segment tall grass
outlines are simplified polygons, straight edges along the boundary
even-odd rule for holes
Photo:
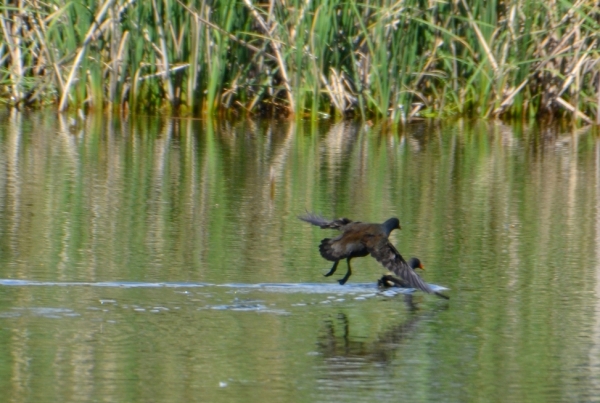
[[[598,62],[600,23],[600,8],[591,0],[538,2],[530,0],[496,1],[483,0],[442,2],[415,0],[352,1],[271,0],[260,3],[249,0],[155,0],[149,1],[119,0],[63,2],[56,0],[16,0],[0,7],[0,100],[15,107],[54,104],[61,110],[72,108],[121,108],[131,111],[171,111],[182,114],[220,113],[285,114],[317,118],[320,114],[386,119],[397,122],[420,116],[530,117],[544,115],[569,117],[589,123],[600,123],[600,78]]]

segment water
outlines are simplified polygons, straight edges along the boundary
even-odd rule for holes
[[[495,122],[418,123],[393,132],[355,124],[191,120],[95,118],[68,120],[49,113],[0,113],[0,397],[6,402],[239,402],[563,402],[600,400],[600,141],[591,131],[567,131],[556,128],[510,126]],[[428,282],[449,288],[450,302],[418,292],[377,290],[375,282],[384,271],[372,257],[353,260],[354,273],[345,287],[335,283],[345,272],[345,262],[332,278],[322,277],[332,265],[318,256],[318,241],[335,233],[307,225],[295,218],[308,210],[329,216],[379,222],[398,215],[404,229],[393,232],[392,241],[406,257],[418,256],[427,268],[422,275]]]

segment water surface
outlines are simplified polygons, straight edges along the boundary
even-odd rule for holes
[[[261,121],[218,122],[185,119],[96,117],[73,121],[50,113],[0,113],[0,394],[6,402],[179,402],[183,401],[240,402],[471,402],[563,402],[600,400],[600,220],[600,142],[592,132],[533,126],[510,126],[495,122],[417,123],[393,131],[353,123]],[[353,260],[354,273],[345,287],[335,283],[345,272],[345,262],[333,278],[322,277],[331,265],[318,255],[318,241],[336,233],[303,224],[296,216],[308,210],[329,216],[379,222],[398,215],[404,228],[391,236],[404,256],[419,256],[427,268],[422,275],[428,282],[449,288],[450,302],[420,293],[379,291],[374,283],[384,271],[371,257]]]

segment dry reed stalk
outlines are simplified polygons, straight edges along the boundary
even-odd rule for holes
[[[40,42],[40,46],[51,66],[55,76],[55,82],[58,88],[60,93],[64,93],[64,85],[63,78],[61,74],[60,67],[56,62],[54,58],[53,53],[44,39],[47,35],[45,27],[41,18],[41,16],[37,15],[36,18],[31,18],[32,22],[37,38]]]
[[[561,97],[556,97],[554,100],[555,102],[567,110],[575,114],[577,118],[579,118],[589,124],[593,124],[594,123],[592,119],[591,119],[586,115],[575,107],[566,101]]]
[[[339,98],[337,91],[331,86],[335,87],[335,83],[330,84],[326,77],[321,73],[320,75],[322,83],[326,88],[331,101],[336,109],[342,113],[344,112],[343,100]],[[335,71],[332,67],[332,74],[335,80]]]
[[[169,60],[169,55],[166,42],[162,19],[158,11],[156,0],[152,0],[153,6],[154,16],[157,27],[156,27],[158,32],[160,45],[160,53],[163,63],[163,70],[165,73],[165,78],[167,89],[167,94],[168,100],[172,105],[175,100],[174,91],[172,81],[169,73],[170,69]]]
[[[114,7],[111,7],[109,19],[112,21],[111,28],[110,54],[111,60],[109,70],[109,78],[108,101],[111,105],[114,103],[116,96],[118,75],[119,69],[118,44],[117,39],[121,37],[121,33],[115,21],[117,21]]]
[[[226,36],[230,39],[256,53],[264,54],[268,58],[274,61],[278,60],[276,56],[274,56],[255,46],[245,41],[238,38],[234,35],[215,24],[204,18],[197,12],[188,6],[181,2],[181,0],[176,0],[177,2],[196,18],[196,20],[202,23]]]
[[[494,56],[491,50],[479,28],[474,18],[466,1],[462,0],[461,1],[467,13],[469,20],[470,25],[471,25],[475,32],[481,45],[482,46],[491,65],[495,75],[497,74],[499,68]]]
[[[16,21],[10,24],[10,29],[4,17],[4,15],[0,14],[0,24],[4,33],[11,58],[11,65],[10,74],[13,83],[12,90],[13,101],[17,104],[22,100],[21,83],[24,74],[21,51],[20,40],[20,24]]]
[[[95,31],[98,27],[99,22],[103,20],[105,15],[112,4],[114,0],[106,0],[96,15],[94,21],[88,31],[82,44],[81,48],[76,57],[65,85],[59,105],[58,110],[63,111],[66,109],[68,96],[70,88],[74,81],[77,70],[84,57],[85,53]]]
[[[554,60],[562,54],[568,52],[571,46],[564,46],[567,42],[577,31],[584,21],[583,19],[580,19],[570,30],[567,34],[563,36],[558,44],[553,49],[550,55],[540,62],[534,70],[520,84],[505,97],[500,106],[493,111],[493,115],[497,116],[501,114],[507,107],[511,105],[516,96],[528,83],[533,75],[545,68],[547,64]],[[553,34],[553,32],[540,43],[539,47],[544,48]],[[564,16],[561,21],[565,20]],[[574,8],[572,7],[569,12]]]
[[[124,81],[124,76],[122,72],[126,67],[122,64],[123,56],[125,51],[125,47],[128,42],[129,36],[129,31],[127,31],[122,35],[117,54],[117,59],[115,65],[118,83],[117,84],[121,86],[123,92],[125,88]],[[121,103],[124,103],[124,98],[125,97],[121,96]]]
[[[190,36],[191,40],[191,44],[190,67],[187,82],[187,107],[194,108],[195,98],[194,93],[197,91],[198,79],[201,69],[199,61],[200,43],[201,40],[199,23],[197,18],[191,18],[190,26],[192,31]]]
[[[264,31],[265,35],[269,38],[269,42],[274,52],[278,62],[284,85],[286,89],[289,103],[289,109],[292,114],[295,112],[295,104],[292,90],[283,58],[281,55],[281,46],[279,42],[274,40],[271,34],[271,31],[267,24],[257,11],[249,0],[244,0],[244,2],[249,9],[251,13]]]
[[[596,40],[593,40],[588,48],[577,62],[568,75],[557,95],[559,97],[566,91],[573,81],[578,74],[583,64],[587,60],[590,51],[594,48],[596,44]],[[582,43],[579,51],[584,44]]]

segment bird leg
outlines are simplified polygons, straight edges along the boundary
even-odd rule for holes
[[[339,262],[339,260],[336,260],[333,266],[328,273],[324,274],[324,276],[328,277],[334,274],[337,268],[337,266]]]
[[[347,260],[348,269],[344,277],[338,281],[340,285],[344,285],[347,281],[351,275],[352,273],[350,262],[351,258],[350,256]]]

